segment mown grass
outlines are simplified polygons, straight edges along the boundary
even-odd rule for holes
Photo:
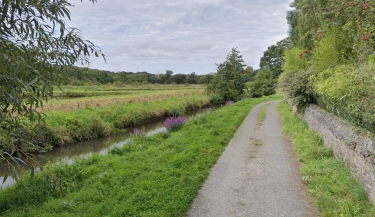
[[[301,170],[302,180],[308,185],[308,192],[312,197],[319,210],[319,215],[328,217],[337,216],[347,216],[364,217],[375,216],[375,207],[370,203],[366,192],[351,175],[349,169],[347,169],[341,161],[335,159],[332,150],[324,146],[322,139],[312,130],[310,130],[305,122],[297,117],[292,111],[290,107],[286,102],[281,102],[277,108],[282,120],[282,127],[285,134],[290,137],[295,145],[295,150],[299,159],[305,165]]]
[[[160,134],[150,137],[137,137],[130,143],[121,148],[112,150],[107,156],[95,155],[86,159],[82,159],[69,166],[50,167],[49,172],[43,172],[37,175],[32,179],[25,178],[17,185],[4,190],[0,195],[0,213],[4,216],[140,216],[184,216],[202,184],[207,177],[212,166],[217,160],[241,123],[250,110],[257,104],[262,102],[282,98],[278,96],[271,96],[266,98],[242,100],[235,104],[227,106],[188,121],[179,131],[166,134]]]

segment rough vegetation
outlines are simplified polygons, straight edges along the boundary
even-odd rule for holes
[[[280,77],[279,84],[286,94],[298,108],[302,109],[313,102],[337,115],[374,132],[375,128],[375,112],[374,93],[375,81],[374,77],[375,61],[375,21],[373,17],[375,5],[372,1],[351,1],[347,0],[337,1],[333,0],[323,1],[311,1],[295,0],[292,5],[295,9],[289,12],[287,17],[290,27],[289,36],[294,47],[285,50],[283,73]]]

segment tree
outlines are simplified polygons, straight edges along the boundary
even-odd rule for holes
[[[190,84],[197,84],[198,82],[198,77],[195,72],[192,72],[188,77],[187,82]]]
[[[264,52],[263,56],[260,61],[260,67],[261,69],[268,68],[273,73],[273,77],[276,78],[282,73],[282,68],[284,60],[283,58],[284,52],[284,50],[289,48],[293,46],[289,38],[287,38],[280,41],[275,45],[268,47],[267,51]]]
[[[217,71],[216,75],[207,88],[207,92],[215,96],[215,100],[218,104],[224,102],[228,100],[236,100],[244,93],[244,89],[246,89],[245,81],[244,77],[245,73],[244,67],[247,66],[242,63],[244,62],[240,53],[236,48],[232,48],[231,52],[227,56],[227,60],[222,63],[217,64]]]
[[[161,76],[161,79],[162,83],[167,84],[171,84],[172,82],[173,77],[172,79],[172,77],[173,71],[169,70],[166,70],[166,74]]]
[[[275,93],[276,80],[273,77],[273,73],[267,68],[258,71],[254,78],[254,82],[251,82],[249,86],[251,96],[254,97],[258,98],[259,97],[271,95]]]
[[[296,10],[292,10],[287,12],[287,17],[286,15],[287,22],[289,26],[288,33],[288,39],[289,37],[291,42],[295,47],[298,43],[299,38],[298,35],[298,28],[297,30],[298,24],[298,14]],[[292,5],[291,3],[291,7],[294,7],[293,3]]]
[[[43,116],[35,109],[42,106],[44,101],[53,96],[53,87],[58,86],[62,80],[62,75],[67,67],[77,63],[88,64],[90,55],[100,56],[104,57],[99,48],[89,41],[81,39],[79,30],[75,28],[67,28],[63,19],[70,19],[70,12],[68,8],[73,6],[65,0],[2,0],[0,10],[0,107],[1,111],[0,116],[0,160],[8,162],[17,158],[13,156],[27,155],[32,152],[42,152],[48,148],[47,142],[38,140],[38,136],[47,133],[43,129]],[[95,4],[97,0],[89,0]]]
[[[185,84],[187,79],[187,76],[184,74],[177,74],[173,76],[173,79],[176,84]]]
[[[245,81],[247,82],[252,81],[255,74],[255,71],[253,67],[251,66],[247,66],[245,70]]]

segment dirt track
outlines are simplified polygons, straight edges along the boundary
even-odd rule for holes
[[[316,209],[312,204],[310,199],[307,195],[305,187],[301,180],[299,173],[299,164],[293,151],[292,144],[288,143],[281,132],[280,123],[280,119],[276,112],[276,106],[279,101],[272,101],[267,108],[267,118],[260,127],[258,124],[258,115],[260,108],[264,103],[254,107],[235,134],[217,163],[211,171],[209,176],[191,206],[187,216],[195,217],[232,217],[237,216],[256,217],[260,216],[271,217],[279,217],[283,216],[294,217],[304,217],[317,216]]]

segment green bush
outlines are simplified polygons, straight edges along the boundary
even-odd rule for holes
[[[322,73],[312,76],[312,80],[317,93],[326,105],[326,109],[331,112],[350,121],[355,124],[362,126],[374,132],[375,130],[375,78],[374,74],[375,66],[369,63],[370,64],[352,65],[345,65],[337,66],[333,68],[325,70]]]
[[[293,105],[296,106],[298,111],[302,111],[305,108],[311,103],[313,102],[314,96],[314,91],[309,79],[312,74],[310,70],[304,71],[300,71],[294,70],[296,71],[290,71],[281,75],[279,79],[279,86],[284,93],[287,99],[290,99]]]
[[[259,70],[259,72],[255,75],[254,82],[250,82],[249,86],[249,91],[251,95],[251,97],[258,98],[264,96],[268,96],[274,94],[275,94],[276,84],[275,80],[273,79],[273,75],[272,71],[266,68]]]
[[[344,41],[341,35],[335,31],[331,31],[333,32],[328,33],[326,37],[319,41],[314,49],[314,52],[312,58],[311,64],[315,71],[319,72],[334,66],[341,63],[345,61],[345,57],[350,56],[351,51],[344,45]]]
[[[283,71],[286,72],[298,70],[303,70],[307,68],[307,61],[303,50],[296,47],[295,48],[288,50],[287,50],[284,52],[285,64],[283,68]],[[302,53],[302,59],[301,56],[300,56]]]

